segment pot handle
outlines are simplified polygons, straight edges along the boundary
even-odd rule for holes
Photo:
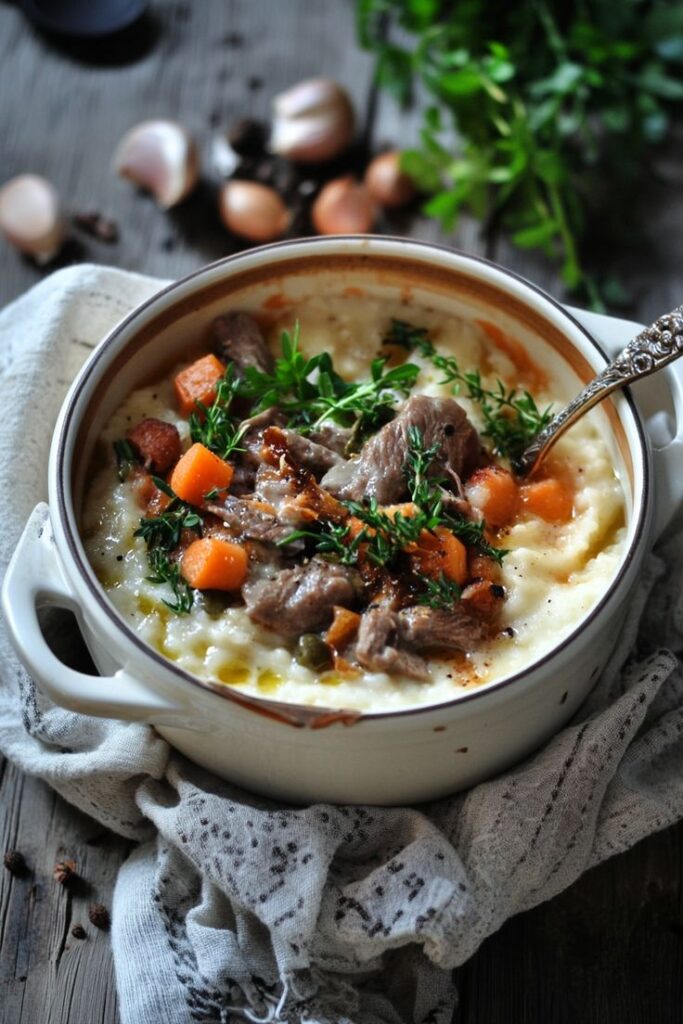
[[[662,420],[670,419],[664,412],[656,413],[646,425],[651,442],[655,483],[654,522],[653,533],[655,537],[660,536],[683,506],[683,357],[656,374],[657,386],[667,391],[673,411],[673,423],[667,423],[665,432],[669,439],[661,443]],[[641,324],[567,306],[568,311],[595,336],[610,356],[618,354],[628,342],[645,327]]]
[[[22,661],[41,688],[57,705],[89,715],[147,722],[176,722],[183,709],[136,681],[122,668],[111,676],[92,676],[72,669],[58,659],[46,642],[40,626],[37,612],[39,607],[54,606],[71,610],[79,617],[80,611],[76,598],[69,590],[59,565],[50,523],[48,506],[41,502],[31,514],[8,567],[2,590],[3,611],[10,638]]]

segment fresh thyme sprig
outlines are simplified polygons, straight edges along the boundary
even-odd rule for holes
[[[125,482],[128,477],[133,466],[139,461],[129,441],[122,439],[113,442],[113,446],[117,464],[117,473],[119,481]]]
[[[461,596],[461,588],[456,582],[449,579],[442,572],[437,580],[422,573],[415,574],[420,580],[425,589],[417,598],[417,604],[426,605],[434,609],[451,609],[453,605],[459,601]]]
[[[318,554],[329,556],[342,564],[349,566],[355,565],[358,561],[360,545],[366,541],[367,535],[366,530],[361,530],[355,537],[351,537],[351,531],[348,525],[337,524],[329,522],[322,522],[318,531],[308,530],[301,530],[295,531],[277,543],[278,547],[286,546],[298,540],[313,540]]]
[[[190,435],[193,442],[199,442],[223,459],[227,459],[234,451],[239,451],[239,445],[247,428],[246,424],[240,427],[237,420],[230,413],[231,404],[241,385],[235,375],[233,363],[227,367],[224,377],[219,381],[213,403],[209,407],[197,400],[198,411],[191,414],[189,420]]]
[[[284,330],[281,339],[281,355],[276,361],[273,374],[269,374],[252,367],[246,367],[244,379],[239,385],[238,394],[255,402],[255,413],[275,405],[286,415],[290,426],[303,431],[314,429],[329,419],[343,426],[353,426],[360,419],[365,429],[381,422],[383,413],[395,403],[397,395],[407,395],[416,382],[420,367],[408,363],[386,370],[386,358],[373,359],[368,380],[353,383],[345,381],[335,370],[331,356],[326,352],[307,358],[299,349],[299,326],[297,322],[292,334]]]
[[[171,499],[164,510],[155,516],[141,518],[139,527],[133,535],[143,539],[149,550],[156,549],[169,552],[180,543],[182,529],[189,529],[201,534],[202,519],[196,509],[180,500],[162,478],[152,476],[155,486]]]
[[[178,614],[187,614],[193,605],[193,591],[182,577],[178,563],[169,558],[169,553],[179,545],[183,529],[192,530],[201,535],[203,521],[197,510],[179,499],[165,481],[158,477],[152,476],[155,486],[171,499],[166,508],[156,516],[141,518],[139,527],[133,535],[142,538],[146,542],[148,559],[152,574],[147,577],[148,582],[156,584],[169,584],[175,597],[173,601],[164,600],[164,604]]]
[[[476,547],[480,553],[489,557],[501,565],[505,556],[509,553],[509,549],[495,547],[488,542],[485,535],[486,523],[483,519],[477,522],[467,519],[463,516],[458,516],[448,513],[443,517],[443,525],[449,530],[468,547]]]
[[[399,346],[410,352],[417,351],[444,374],[440,384],[454,384],[453,392],[458,395],[465,387],[464,396],[479,404],[485,425],[480,435],[490,438],[496,452],[512,460],[519,456],[529,444],[552,419],[552,405],[540,411],[533,397],[528,391],[515,388],[509,389],[498,379],[494,391],[483,386],[479,369],[462,373],[455,357],[445,356],[437,351],[425,328],[415,327],[403,321],[393,320],[387,335],[383,339],[384,343]]]
[[[181,575],[178,563],[170,560],[164,550],[158,547],[149,549],[148,557],[152,575],[146,577],[147,581],[158,585],[167,584],[171,587],[174,597],[174,601],[162,600],[165,605],[178,614],[186,614],[190,612],[194,601],[194,594],[192,589]]]

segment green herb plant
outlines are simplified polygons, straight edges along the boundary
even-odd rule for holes
[[[171,499],[165,509],[156,516],[142,517],[134,536],[142,538],[146,544],[151,573],[147,578],[148,582],[156,584],[169,584],[173,593],[173,601],[164,600],[164,604],[178,614],[187,614],[193,606],[193,591],[182,577],[178,563],[168,556],[179,545],[183,529],[192,530],[201,536],[202,518],[198,511],[177,497],[165,481],[158,477],[152,476],[155,486]]]
[[[385,412],[395,404],[398,395],[407,395],[416,382],[419,371],[417,366],[408,363],[386,370],[386,359],[380,357],[372,361],[369,380],[352,383],[345,381],[335,370],[330,355],[326,352],[307,358],[299,348],[299,323],[291,333],[284,331],[281,338],[281,354],[276,361],[274,372],[269,374],[252,367],[246,367],[244,380],[239,387],[239,394],[255,403],[254,413],[276,405],[286,415],[290,426],[304,432],[317,428],[329,420],[344,426],[354,426],[360,419],[366,428],[379,421]]]
[[[574,4],[536,0],[460,0],[357,0],[357,22],[360,44],[376,55],[376,80],[407,105],[418,81],[428,99],[418,145],[403,154],[402,167],[429,197],[425,210],[450,231],[464,208],[491,229],[500,223],[518,247],[538,249],[560,263],[565,284],[571,289],[582,288],[597,306],[601,303],[594,284],[586,272],[584,259],[596,218],[605,219],[604,206],[616,194],[621,205],[641,184],[645,155],[667,135],[672,108],[683,101],[683,6],[671,0],[587,0]]]
[[[413,326],[403,321],[393,320],[390,328],[384,339],[384,343],[399,346],[411,352],[417,351],[443,373],[441,384],[454,384],[454,394],[462,394],[479,405],[484,422],[480,435],[490,438],[497,453],[512,460],[518,457],[552,418],[552,405],[540,411],[531,393],[514,388],[508,388],[498,379],[494,390],[483,386],[479,369],[462,372],[456,359],[438,352],[430,339],[426,329]]]

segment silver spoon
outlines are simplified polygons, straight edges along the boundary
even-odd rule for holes
[[[657,371],[683,355],[683,306],[679,306],[671,312],[662,316],[636,336],[606,368],[586,385],[576,398],[551,420],[513,464],[516,474],[522,477],[530,475],[540,464],[558,438],[586,412],[616,390],[632,383]]]

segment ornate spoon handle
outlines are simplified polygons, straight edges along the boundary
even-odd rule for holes
[[[539,434],[514,463],[515,472],[520,476],[527,476],[537,468],[555,441],[585,413],[615,390],[621,388],[662,368],[683,354],[683,305],[660,317],[650,326],[637,335],[607,367],[586,386]]]

